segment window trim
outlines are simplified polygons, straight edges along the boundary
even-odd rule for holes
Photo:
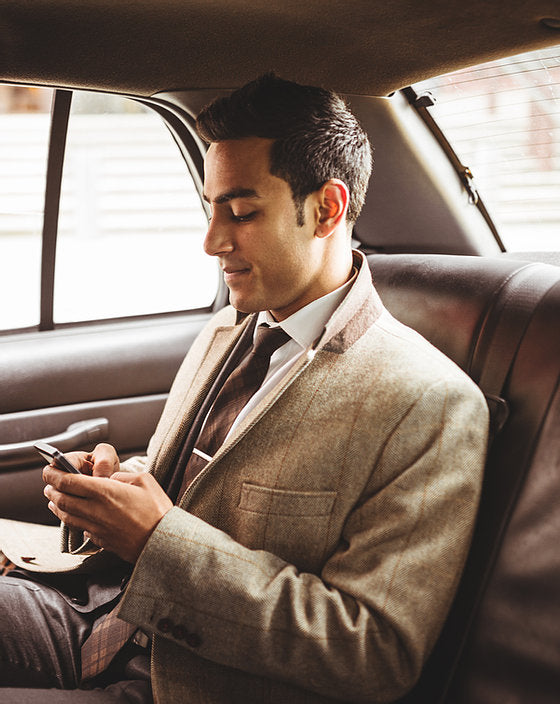
[[[441,147],[457,174],[462,184],[469,196],[469,202],[477,207],[487,224],[501,251],[506,253],[506,248],[492,219],[475,185],[473,175],[470,168],[462,163],[458,156],[428,109],[433,103],[433,98],[429,92],[419,95],[412,86],[407,86],[400,91],[415,110]]]
[[[7,84],[29,88],[38,87],[52,90],[52,97],[45,180],[45,190],[41,244],[41,259],[40,288],[38,305],[40,309],[39,322],[35,324],[0,329],[0,338],[32,334],[37,332],[105,325],[111,326],[120,323],[135,323],[151,320],[179,319],[185,316],[198,316],[216,312],[228,304],[228,290],[221,275],[213,302],[206,307],[177,310],[66,322],[54,323],[54,289],[59,212],[67,134],[73,93],[78,90],[94,93],[104,92],[84,89],[68,89],[46,84],[33,84],[11,82]],[[132,94],[118,93],[120,97],[143,104],[159,115],[172,136],[188,169],[201,202],[204,212],[208,215],[207,205],[202,198],[204,144],[195,136],[194,121],[189,113],[163,100],[155,98],[141,98]]]
[[[55,326],[53,314],[56,255],[61,188],[67,134],[73,91],[56,89],[54,93],[51,114],[51,119],[48,150],[43,220],[42,240],[40,298],[40,309],[39,330],[53,330]]]
[[[199,315],[210,312],[215,312],[227,304],[228,292],[221,276],[214,299],[209,306],[202,308],[189,308],[178,310],[67,322],[54,322],[54,295],[57,241],[61,191],[73,90],[54,89],[51,111],[51,120],[48,147],[41,250],[40,299],[40,315],[38,325],[0,330],[0,336],[31,332],[35,330],[46,331],[76,327],[139,321],[150,319],[173,318],[183,315]],[[207,214],[207,207],[202,198],[203,161],[204,155],[193,134],[194,127],[191,116],[159,101],[139,98],[131,95],[119,94],[124,98],[140,103],[159,115],[172,136],[186,165],[200,199],[203,210]]]
[[[158,113],[166,125],[177,145],[184,159],[196,189],[203,209],[209,220],[210,214],[210,207],[203,197],[204,167],[204,159],[207,146],[196,136],[195,119],[186,111],[161,99],[136,99],[142,104]],[[229,292],[222,275],[220,275],[215,298],[210,308],[215,313],[228,304],[229,300]]]

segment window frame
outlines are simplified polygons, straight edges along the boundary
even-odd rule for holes
[[[400,91],[417,113],[443,150],[469,197],[469,203],[478,209],[485,221],[501,252],[505,253],[506,249],[498,230],[476,186],[472,172],[469,166],[463,164],[457,153],[428,109],[434,104],[434,100],[429,91],[418,94],[413,86],[407,86]]]
[[[507,178],[508,159],[489,159],[487,163],[496,162],[497,166],[490,174],[485,168],[485,162],[477,163],[476,155],[469,155],[468,150],[459,157],[459,145],[465,138],[454,133],[452,127],[446,124],[445,115],[438,115],[435,109],[439,104],[447,106],[445,90],[446,86],[455,86],[455,77],[459,84],[471,85],[477,81],[501,81],[513,77],[515,81],[508,87],[476,93],[477,98],[494,98],[502,93],[508,95],[518,91],[533,91],[525,101],[514,102],[512,107],[525,106],[531,111],[535,104],[547,101],[549,105],[558,103],[558,97],[554,92],[560,85],[548,72],[557,70],[559,43],[533,50],[527,50],[509,57],[484,61],[468,67],[422,80],[400,90],[435,138],[443,150],[469,196],[469,201],[479,209],[502,253],[520,258],[527,257],[539,261],[558,262],[559,246],[556,240],[550,244],[532,246],[528,237],[520,237],[514,226],[510,229],[511,220],[503,216],[504,208],[503,201],[508,201],[508,186],[502,187],[503,200],[497,189],[493,190],[489,182]],[[544,218],[539,217],[539,198],[526,197],[528,217],[515,222],[526,230],[547,222],[547,215],[554,214],[553,219],[549,221],[551,231],[558,225],[558,218],[555,210],[547,213],[547,198],[545,197]],[[550,158],[558,160],[558,140],[552,137],[552,132],[558,130],[558,110],[544,108],[542,115],[551,117],[551,126],[539,129],[550,129],[550,142],[527,143],[529,148],[545,144],[554,152]],[[547,169],[537,169],[534,164],[525,172],[521,170],[515,172],[523,176],[526,172],[529,176],[526,182],[529,190],[535,182],[531,177],[538,176],[546,184],[544,175]],[[497,139],[522,131],[507,124],[504,132],[496,131],[493,136]],[[536,79],[530,82],[516,84],[515,79],[524,73],[536,74]],[[553,93],[545,98],[536,96],[537,89],[544,87]],[[494,216],[490,215],[476,183],[478,174],[480,181],[480,187]],[[520,144],[512,141],[501,149],[515,150]],[[520,159],[537,161],[538,157],[524,154]],[[559,172],[558,167],[551,166],[550,171],[557,179]],[[437,91],[443,87],[443,97],[440,104]],[[450,79],[448,84],[436,84],[439,79]],[[457,90],[457,99],[467,99],[468,95],[462,95]],[[496,118],[495,123],[506,122],[504,116]],[[472,75],[477,73],[483,73],[481,79]],[[452,145],[457,138],[457,151]],[[466,165],[471,160],[473,169]],[[518,113],[515,119],[524,119]],[[487,150],[484,144],[480,151]],[[464,123],[458,130],[466,128]],[[515,192],[515,182],[511,190]]]
[[[40,86],[53,89],[53,96],[51,106],[47,159],[41,243],[41,258],[39,320],[36,325],[0,329],[0,336],[12,336],[19,333],[40,332],[127,322],[134,322],[152,319],[176,319],[187,315],[192,316],[213,313],[227,304],[227,289],[221,275],[213,302],[205,307],[162,312],[99,318],[68,322],[54,322],[54,302],[57,246],[60,202],[69,120],[74,90],[49,86]],[[202,196],[204,151],[203,143],[195,136],[194,120],[188,113],[159,101],[123,94],[118,96],[139,103],[159,115],[170,133],[185,163],[205,214],[209,216],[208,208]]]

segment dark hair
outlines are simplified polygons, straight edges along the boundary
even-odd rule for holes
[[[275,140],[271,150],[271,173],[283,179],[290,185],[298,215],[298,224],[303,226],[303,206],[306,196],[319,189],[330,178],[339,178],[347,185],[350,195],[347,221],[354,224],[364,203],[372,167],[372,153],[368,137],[343,100],[335,92],[312,86],[306,86],[278,78],[272,73],[268,73],[247,84],[226,97],[219,98],[203,109],[197,119],[197,129],[201,137],[209,143],[249,137],[261,137]]]

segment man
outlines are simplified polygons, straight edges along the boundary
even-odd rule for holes
[[[119,617],[153,638],[152,685],[156,702],[260,703],[267,702],[389,702],[404,694],[414,683],[446,617],[464,563],[477,508],[486,443],[487,415],[483,395],[457,367],[414,332],[395,321],[380,304],[364,257],[351,249],[351,229],[363,203],[371,167],[371,150],[364,132],[341,100],[329,91],[298,85],[267,75],[207,107],[198,118],[198,130],[210,144],[205,163],[204,195],[213,211],[204,248],[221,262],[232,305],[218,313],[194,343],[176,379],[146,456],[121,465],[115,450],[107,445],[71,457],[89,476],[68,475],[50,466],[43,471],[50,508],[62,521],[135,567],[117,607]],[[247,393],[242,371],[254,363],[262,335],[278,338],[257,390]],[[90,630],[83,626],[74,641],[80,644]],[[223,401],[233,377],[237,388]],[[282,330],[260,332],[262,323]],[[224,424],[224,408],[233,416]]]

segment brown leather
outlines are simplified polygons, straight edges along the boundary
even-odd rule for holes
[[[491,704],[498,702],[529,702],[533,704],[557,703],[560,690],[560,553],[558,549],[560,482],[560,268],[543,264],[532,264],[500,258],[406,255],[368,257],[378,290],[391,313],[414,327],[461,365],[486,390],[500,388],[509,408],[509,416],[494,441],[489,454],[482,501],[471,552],[451,614],[418,685],[404,701],[408,703]]]

